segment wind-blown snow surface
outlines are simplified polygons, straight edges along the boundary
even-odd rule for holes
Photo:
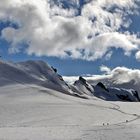
[[[94,87],[81,77],[76,81],[74,85],[68,85],[58,73],[56,69],[52,68],[45,63],[41,61],[26,61],[28,62],[15,63],[1,62],[0,65],[0,140],[102,140],[119,140],[128,140],[130,139],[139,140],[140,120],[140,104],[137,102],[117,102],[105,101],[100,99],[93,95],[97,94],[103,97],[107,97],[106,94],[116,93],[117,90],[122,95],[122,89],[108,88],[104,87],[101,83]],[[125,93],[130,96],[131,92],[124,90]],[[115,95],[111,95],[116,97]]]
[[[139,121],[140,115],[140,103],[108,102],[95,98],[91,100],[84,99],[71,96],[46,88],[40,86],[25,84],[27,85],[15,84],[16,85],[11,85],[0,87],[0,140],[101,140],[113,140],[111,139],[120,140],[127,140],[132,139],[139,140],[140,120]]]

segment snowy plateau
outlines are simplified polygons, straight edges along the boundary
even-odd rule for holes
[[[57,69],[51,67],[46,63],[42,61],[28,61],[24,62],[15,63],[11,62],[0,62],[0,140],[140,140],[140,95],[139,84],[133,86],[131,82],[127,83],[127,87],[110,86],[106,86],[103,81],[99,81],[95,85],[95,81],[88,81],[80,76],[79,79],[72,84],[66,83],[62,76],[58,74]],[[129,83],[131,87],[129,90]]]

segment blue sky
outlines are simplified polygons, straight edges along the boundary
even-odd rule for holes
[[[31,59],[36,60],[40,59],[45,61],[57,68],[60,74],[65,75],[72,75],[101,74],[100,69],[101,66],[104,65],[112,69],[119,66],[124,66],[128,68],[135,68],[139,69],[140,67],[139,62],[140,64],[139,57],[137,59],[135,54],[139,52],[140,45],[139,36],[140,28],[139,23],[140,19],[140,15],[133,13],[134,9],[133,4],[131,9],[131,5],[133,3],[126,3],[126,7],[123,5],[117,5],[119,10],[123,8],[121,17],[128,20],[131,20],[131,23],[127,23],[121,19],[117,19],[123,23],[114,24],[114,26],[108,25],[106,26],[107,23],[106,18],[102,17],[103,21],[98,20],[98,15],[94,15],[95,11],[90,8],[93,6],[97,6],[94,8],[100,9],[103,15],[107,10],[107,15],[109,19],[109,24],[114,23],[114,20],[108,11],[109,11],[106,6],[105,12],[99,8],[104,8],[103,6],[110,5],[109,9],[113,5],[110,3],[103,3],[99,4],[98,0],[95,0],[95,2],[89,1],[85,2],[84,0],[79,1],[73,0],[68,2],[66,1],[58,0],[51,4],[51,8],[52,7],[49,11],[53,18],[50,25],[48,30],[45,24],[49,21],[41,21],[34,26],[31,25],[36,22],[36,15],[38,19],[42,16],[46,16],[49,14],[43,15],[39,10],[39,14],[33,10],[31,16],[29,11],[26,14],[24,9],[18,13],[30,15],[23,19],[14,13],[19,11],[19,7],[14,7],[11,9],[7,9],[6,5],[9,3],[2,3],[5,5],[5,9],[2,11],[0,13],[5,13],[4,17],[0,18],[0,52],[3,60],[12,61],[22,61]],[[91,18],[95,18],[97,20],[96,27],[98,27],[98,31],[94,29],[95,24],[93,20],[91,27],[90,24]],[[36,33],[36,29],[40,29],[40,24],[44,24],[43,25],[44,32],[41,32],[41,34]],[[35,7],[38,11],[39,7],[36,7],[36,3],[29,2],[30,9],[24,5],[29,10],[33,7]],[[58,30],[57,27],[54,31],[54,26],[51,27],[52,23],[55,25],[58,20]],[[90,34],[91,38],[84,42],[84,38]],[[105,40],[100,45],[99,42],[94,42],[99,39]],[[138,4],[136,9],[138,14],[140,13],[139,4]],[[12,11],[11,14],[5,14],[7,10]],[[48,35],[53,37],[51,39],[45,38]],[[22,8],[23,4],[20,0],[20,8]],[[111,14],[118,17],[118,13],[114,12],[116,13]],[[131,54],[127,55],[125,54],[128,50]],[[61,33],[64,29],[64,37]],[[122,14],[124,12],[128,13],[128,15]],[[127,9],[128,5],[129,4],[130,9]],[[107,39],[111,37],[112,41]],[[80,54],[82,49],[84,53]],[[29,22],[28,27],[25,26]],[[77,25],[81,27],[79,30]],[[58,36],[56,32],[60,32]],[[29,17],[30,21],[27,21]],[[30,23],[32,19],[33,23]],[[107,44],[104,42],[110,42]],[[100,49],[98,51],[98,45]],[[77,19],[78,15],[80,18]],[[53,20],[55,20],[54,24]],[[30,33],[30,29],[32,29]],[[83,35],[85,32],[85,36]],[[44,38],[46,39],[44,42]]]

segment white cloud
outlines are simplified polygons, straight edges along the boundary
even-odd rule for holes
[[[140,51],[138,51],[135,56],[138,61],[140,61]]]
[[[63,76],[63,78],[67,83],[72,84],[77,80],[80,78],[77,76]]]
[[[106,66],[102,65],[100,68],[100,71],[106,73],[104,74],[109,74],[111,71],[111,69]]]
[[[128,27],[132,21],[128,17],[129,14],[135,14],[137,7],[134,0],[118,0],[117,2],[112,0],[98,0],[90,1],[86,4],[85,4],[81,10],[81,15],[77,16],[77,9],[73,7],[69,9],[64,9],[61,3],[56,5],[48,0],[5,0],[0,2],[0,20],[10,20],[10,21],[18,24],[20,28],[16,29],[9,27],[2,29],[2,35],[1,37],[5,39],[9,42],[11,42],[10,52],[19,52],[20,50],[24,50],[20,44],[23,42],[28,44],[28,47],[25,48],[28,54],[34,54],[40,56],[44,55],[47,56],[55,56],[63,58],[66,57],[71,57],[77,59],[93,60],[101,58],[113,47],[118,48],[122,48],[127,56],[134,50],[137,50],[140,43],[140,39],[134,34],[118,32],[119,29],[123,26]],[[72,0],[71,2],[77,5],[79,4],[77,0]],[[108,58],[111,57],[111,52],[110,55],[108,53]],[[113,11],[109,10],[114,7]],[[93,23],[92,20],[96,20]]]
[[[95,27],[95,29],[93,33],[112,32],[117,30],[120,29],[121,25],[122,26],[128,27],[131,22],[131,19],[128,19],[127,17],[128,15],[129,14],[133,14],[137,12],[133,9],[137,9],[137,5],[136,5],[134,0],[116,0],[118,1],[112,0],[95,0],[85,5],[82,11],[82,15],[89,18],[96,19],[94,23],[93,22],[93,27]],[[127,18],[127,20],[125,19]],[[122,10],[123,9],[125,10]]]
[[[105,56],[105,60],[110,60],[111,56],[112,58],[113,51],[109,51]]]

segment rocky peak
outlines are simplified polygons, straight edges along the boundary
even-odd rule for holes
[[[105,90],[105,91],[109,92],[109,91],[102,82],[100,82],[96,85],[98,86]]]
[[[79,82],[80,81],[84,84],[88,83],[87,82],[81,75],[79,78]]]

